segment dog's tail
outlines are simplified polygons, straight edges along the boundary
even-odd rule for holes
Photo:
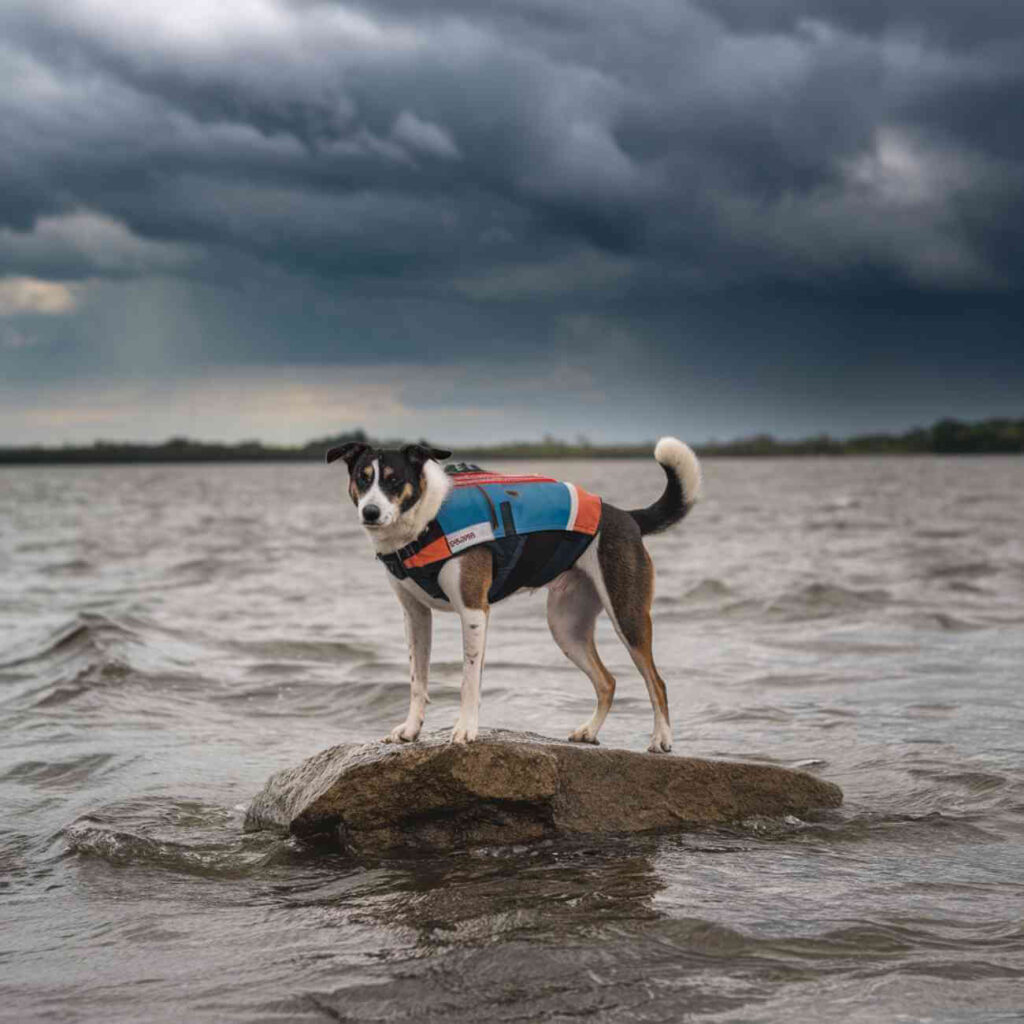
[[[702,477],[700,465],[694,452],[684,442],[672,437],[663,437],[658,442],[654,451],[655,460],[662,466],[667,478],[666,487],[659,499],[647,508],[632,510],[628,513],[638,525],[642,535],[663,531],[681,520],[690,510],[698,499],[701,491]]]

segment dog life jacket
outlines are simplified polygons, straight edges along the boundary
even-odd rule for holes
[[[437,578],[447,560],[471,547],[485,545],[492,551],[493,576],[487,599],[493,604],[523,587],[534,588],[544,586],[576,562],[595,537],[601,519],[601,499],[572,484],[537,475],[501,475],[480,470],[477,466],[458,464],[444,470],[453,479],[451,488],[438,513],[416,540],[394,553],[377,556],[397,579],[412,578],[429,596],[447,600]]]

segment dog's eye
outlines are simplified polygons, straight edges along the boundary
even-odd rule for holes
[[[373,470],[371,466],[366,466],[362,471],[364,478],[368,480],[372,478],[373,474]]]

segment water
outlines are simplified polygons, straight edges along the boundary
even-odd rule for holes
[[[574,1021],[1016,1021],[1024,1018],[1024,461],[1012,458],[708,461],[705,500],[681,528],[649,541],[658,570],[654,649],[669,688],[678,753],[802,766],[844,787],[845,808],[815,821],[468,852],[357,864],[273,835],[242,833],[243,808],[269,774],[333,743],[380,737],[405,716],[406,656],[398,607],[342,497],[344,468],[306,464],[2,469],[0,478],[0,1019],[15,1021]],[[565,735],[591,713],[592,687],[556,650],[545,625],[542,595],[514,598],[493,613],[481,724]],[[642,751],[651,725],[646,691],[604,621],[598,646],[621,683],[602,741]],[[656,497],[662,476],[651,462],[536,465],[627,505]],[[455,721],[460,668],[457,620],[437,616],[429,729]]]

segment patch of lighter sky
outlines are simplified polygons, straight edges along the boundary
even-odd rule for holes
[[[77,300],[75,287],[61,282],[45,280],[27,276],[0,277],[0,316],[10,316],[27,314],[62,315],[72,312],[76,308]]]

